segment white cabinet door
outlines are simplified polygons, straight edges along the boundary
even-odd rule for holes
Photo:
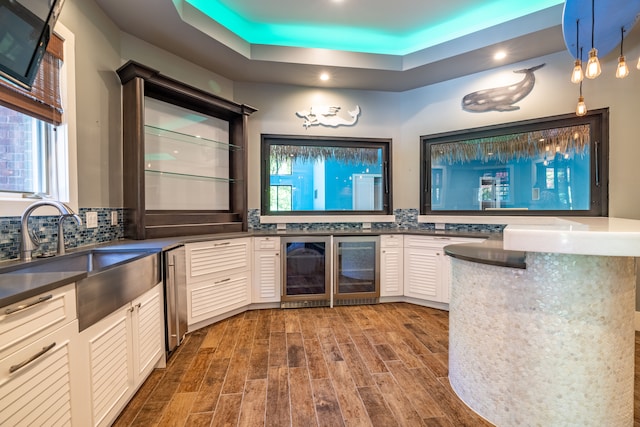
[[[78,402],[72,396],[75,392],[71,375],[77,375],[74,362],[74,374],[71,373],[73,348],[78,329],[78,322],[75,320],[0,360],[0,425],[5,426],[84,425],[72,417],[72,405]]]
[[[88,400],[85,406],[88,410],[87,419],[84,425],[103,426],[109,425],[115,418],[133,393],[133,354],[131,334],[131,315],[132,309],[131,305],[127,305],[81,332],[81,343],[85,358],[87,372],[85,384],[85,393]]]
[[[81,425],[106,426],[111,424],[133,395],[137,388],[145,379],[164,354],[163,336],[161,283],[141,296],[80,333],[80,346],[83,362],[79,369],[83,369],[84,381],[83,385],[84,389],[82,407],[86,408]]]
[[[153,369],[162,357],[164,352],[164,331],[163,326],[161,284],[158,285],[131,303],[133,308],[132,315],[133,361],[134,382],[136,385],[142,382]]]
[[[442,294],[440,261],[440,250],[429,248],[413,248],[411,247],[404,250],[404,294],[407,296],[437,302],[441,302],[442,298]]]
[[[246,271],[222,276],[218,276],[209,280],[188,286],[188,293],[187,297],[188,305],[188,324],[191,325],[208,320],[226,313],[243,306],[249,305],[250,301],[251,271]]]
[[[254,275],[252,297],[252,303],[280,302],[281,286],[281,259],[279,251],[256,251],[254,254]]]
[[[380,297],[391,296],[403,296],[403,249],[401,245],[400,247],[381,247],[380,266]]]
[[[435,237],[429,236],[404,236],[404,295],[429,301],[448,304],[449,300],[451,280],[450,267],[450,260],[443,250],[445,246],[454,244],[476,242],[480,242],[484,239],[464,238],[439,236]]]

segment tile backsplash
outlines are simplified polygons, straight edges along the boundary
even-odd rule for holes
[[[71,248],[122,239],[124,235],[123,220],[123,208],[80,208],[78,213],[82,220],[82,227],[67,219],[64,224],[66,248]],[[30,229],[34,231],[39,238],[41,243],[39,248],[34,252],[34,256],[45,253],[55,253],[57,246],[57,216],[32,216],[29,222]],[[1,217],[0,222],[0,260],[19,258],[20,234],[20,217]],[[389,229],[406,230],[419,229],[428,230],[436,228],[434,223],[418,223],[418,209],[396,209],[394,212],[395,222],[373,222],[370,227],[374,230],[382,230]],[[357,230],[362,228],[362,223],[289,223],[285,226],[290,230]],[[487,232],[501,232],[505,225],[477,224],[446,224],[446,230]],[[276,230],[276,224],[260,224],[260,209],[250,209],[248,213],[248,230]],[[86,228],[86,212],[97,212],[98,224],[97,228]],[[118,225],[111,225],[111,214],[114,210],[118,214]]]
[[[371,228],[381,230],[387,229],[408,230],[431,230],[435,229],[435,223],[418,223],[419,210],[415,209],[394,209],[395,222],[371,222]],[[287,223],[285,227],[289,230],[355,230],[362,229],[362,223],[355,222],[353,223]],[[445,230],[484,232],[489,233],[494,232],[500,232],[504,229],[505,225],[488,224],[452,224],[445,224]],[[276,230],[276,224],[260,224],[260,209],[250,209],[248,213],[248,226],[249,230]]]
[[[122,220],[124,211],[120,208],[80,208],[78,214],[82,220],[82,226],[78,226],[71,218],[64,221],[64,235],[67,249],[86,245],[122,239],[124,231]],[[33,254],[33,256],[48,253],[55,253],[57,249],[58,216],[32,216],[29,221],[29,227],[40,240],[40,246]],[[0,222],[0,260],[19,258],[20,236],[21,222],[19,217],[1,217]],[[94,228],[86,228],[86,212],[97,212],[98,226]],[[118,214],[118,225],[111,225],[111,214],[114,210]]]

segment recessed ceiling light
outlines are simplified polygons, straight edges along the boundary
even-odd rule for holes
[[[497,60],[501,60],[505,58],[506,58],[507,55],[505,51],[499,51],[494,54],[494,59]]]
[[[330,79],[330,75],[328,73],[324,72],[322,73],[321,73],[319,77],[321,81],[328,81]]]

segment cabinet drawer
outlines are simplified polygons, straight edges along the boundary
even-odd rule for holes
[[[76,307],[75,284],[70,284],[6,307],[2,308],[0,313],[0,361],[23,346],[28,345],[56,329],[76,319]]]
[[[404,248],[411,248],[413,247],[418,248],[424,247],[429,248],[441,248],[449,244],[453,243],[454,239],[450,237],[440,236],[435,237],[427,236],[404,236]]]
[[[381,235],[380,238],[380,243],[381,247],[385,247],[389,248],[394,247],[402,247],[403,245],[403,236],[401,235]]]
[[[280,250],[280,237],[254,237],[254,251],[263,250]]]
[[[251,270],[251,238],[242,238],[240,239],[232,239],[190,244],[186,245],[187,259],[187,270],[188,283],[198,282],[207,278],[207,276],[227,273],[233,271]]]
[[[250,271],[221,276],[218,276],[205,282],[193,285],[187,287],[188,297],[188,323],[191,325],[221,315],[250,303]]]
[[[71,362],[73,342],[78,330],[77,321],[73,321],[10,355],[0,362],[0,425],[15,426],[52,425],[72,425],[72,383]]]

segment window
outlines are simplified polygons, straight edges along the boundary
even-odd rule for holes
[[[583,117],[572,115],[559,116],[421,137],[421,165],[421,214],[484,215],[561,215],[606,216],[608,211],[608,109],[593,111]]]
[[[389,215],[392,211],[390,193],[390,149],[391,141],[387,139],[368,139],[262,135],[262,189],[261,208],[264,215],[316,214],[319,212],[333,214],[382,214]]]
[[[57,82],[43,83],[41,75],[37,77],[31,94],[20,93],[12,86],[0,86],[0,216],[19,216],[34,198],[49,197],[68,203],[72,208],[77,210],[77,201],[75,147],[75,119],[74,90],[75,84],[74,61],[74,35],[58,22],[55,32],[60,36],[57,46],[52,40],[48,54],[43,60],[41,74],[50,74],[44,71],[57,67]],[[46,97],[55,97],[57,92],[59,99],[52,101]],[[58,108],[64,104],[64,113]],[[64,62],[58,62],[57,58],[64,58]],[[33,98],[45,99],[44,103]]]

